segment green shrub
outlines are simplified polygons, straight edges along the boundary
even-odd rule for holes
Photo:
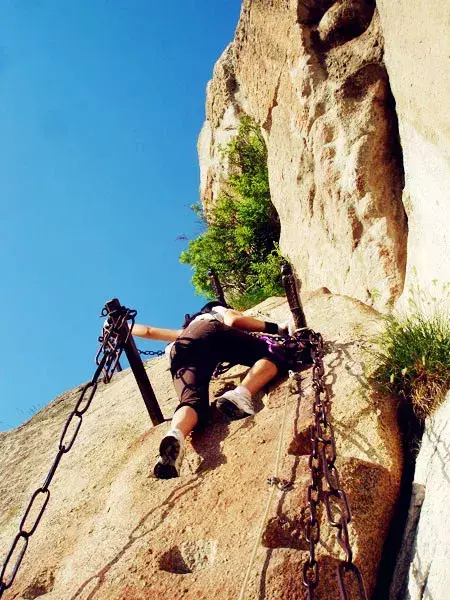
[[[212,290],[208,275],[210,268],[216,272],[222,285],[228,302],[237,308],[249,307],[271,295],[283,294],[280,272],[281,258],[277,244],[280,228],[278,216],[271,202],[268,178],[266,146],[258,126],[249,118],[242,118],[237,135],[222,151],[223,160],[228,161],[231,173],[213,208],[206,216],[198,204],[191,207],[205,224],[206,230],[188,243],[188,248],[180,255],[180,262],[191,265],[194,271],[192,282],[197,293],[212,298]]]
[[[231,291],[227,297],[229,304],[238,310],[245,310],[254,306],[269,297],[284,294],[284,289],[282,288],[280,275],[283,258],[279,251],[278,244],[275,244],[274,250],[266,256],[265,261],[260,263],[253,263],[252,268],[252,274],[247,277],[247,289],[243,293]]]
[[[374,384],[410,403],[418,419],[422,420],[431,414],[442,401],[450,385],[450,315],[448,307],[449,283],[443,287],[444,296],[439,300],[415,287],[412,291],[408,314],[387,316],[385,329],[376,340],[376,349],[373,355],[374,361],[370,377]]]

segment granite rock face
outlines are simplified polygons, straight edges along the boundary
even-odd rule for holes
[[[395,100],[404,159],[405,183],[403,198],[409,224],[407,274],[406,290],[411,282],[418,281],[423,288],[429,287],[435,278],[441,282],[450,281],[450,262],[448,258],[450,251],[450,129],[449,108],[450,86],[450,0],[444,0],[438,3],[430,11],[430,4],[425,0],[400,1],[378,0],[377,4],[385,40],[385,59]]]
[[[281,251],[290,259],[306,290],[325,286],[335,293],[346,294],[381,308],[394,302],[402,292],[406,262],[407,221],[402,202],[403,172],[396,113],[383,58],[383,42],[378,13],[372,0],[345,0],[338,2],[323,0],[296,1],[292,0],[244,0],[235,38],[218,62],[207,90],[206,119],[200,138],[201,196],[207,211],[217,196],[228,168],[219,159],[219,146],[235,132],[239,116],[247,114],[260,124],[267,143],[271,195],[281,221]]]
[[[75,446],[62,460],[51,486],[51,498],[42,522],[32,538],[14,586],[2,596],[6,600],[42,597],[46,600],[139,599],[229,600],[238,596],[269,493],[267,482],[273,471],[284,405],[287,400],[287,420],[283,439],[280,477],[293,482],[293,488],[283,492],[276,489],[250,579],[246,599],[294,600],[302,596],[301,568],[308,554],[304,535],[305,495],[310,478],[308,466],[308,441],[313,395],[309,370],[304,372],[300,395],[290,389],[287,380],[280,380],[256,401],[257,414],[244,420],[227,423],[213,410],[208,429],[191,437],[180,479],[157,481],[150,475],[166,425],[152,427],[130,370],[117,374],[108,385],[101,385],[85,417]],[[402,464],[395,408],[391,399],[378,396],[368,389],[362,367],[364,340],[379,328],[379,315],[358,301],[321,291],[309,297],[304,310],[311,326],[322,332],[327,344],[326,368],[337,447],[337,467],[353,513],[350,535],[354,558],[364,574],[369,593],[373,589],[384,540],[398,492]],[[27,500],[44,479],[56,453],[61,429],[79,394],[79,387],[61,396],[21,427],[0,434],[0,556],[4,556],[15,534]],[[320,563],[320,598],[339,599],[335,575],[337,560],[344,557],[333,529],[327,525],[324,510],[320,508],[321,538],[317,552]],[[145,364],[165,415],[169,418],[176,403],[165,356]],[[280,321],[288,315],[284,299],[270,299],[255,309],[262,315]],[[211,397],[238,380],[244,369],[238,368],[212,383]]]
[[[450,534],[447,526],[450,521],[450,393],[445,402],[426,422],[424,434],[417,459],[413,487],[413,491],[403,543],[390,593],[389,600],[444,600],[448,598],[450,586],[450,571],[447,567],[450,559]]]

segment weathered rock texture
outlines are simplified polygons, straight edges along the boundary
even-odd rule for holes
[[[406,257],[407,223],[402,201],[403,172],[395,109],[383,60],[383,43],[378,15],[373,0],[344,0],[337,2],[326,0],[244,0],[235,38],[217,63],[207,91],[206,121],[200,136],[201,195],[207,210],[216,199],[227,170],[221,159],[220,148],[235,132],[239,116],[247,114],[261,125],[267,144],[271,195],[281,221],[281,250],[291,261],[306,290],[326,286],[333,292],[346,294],[381,307],[394,301],[403,290]]]
[[[450,570],[448,566],[450,558],[450,535],[448,527],[450,520],[450,393],[445,402],[433,416],[427,420],[420,451],[417,458],[412,497],[405,534],[394,580],[391,587],[390,600],[445,600],[449,597],[450,583]]]
[[[31,541],[14,587],[4,595],[5,600],[43,597],[47,600],[118,599],[225,600],[237,598],[269,491],[265,480],[272,475],[284,403],[288,392],[288,415],[280,477],[293,481],[293,490],[276,492],[245,599],[293,600],[303,597],[301,570],[307,547],[303,532],[305,491],[309,481],[307,440],[311,414],[312,394],[309,371],[304,374],[301,397],[288,391],[287,381],[278,382],[259,403],[256,416],[228,424],[213,412],[210,427],[190,441],[181,479],[158,481],[149,476],[166,425],[152,428],[130,371],[115,376],[109,385],[101,386],[84,420],[77,443],[62,461],[51,487],[52,495],[43,521]],[[323,292],[311,296],[304,309],[311,325],[322,332],[329,346],[326,361],[338,455],[337,465],[353,511],[350,532],[355,561],[363,571],[369,592],[373,587],[383,542],[399,487],[401,456],[395,410],[391,400],[375,395],[367,388],[362,369],[363,338],[378,329],[377,313],[357,301]],[[0,551],[3,556],[14,536],[24,507],[33,490],[41,484],[56,453],[60,430],[79,393],[77,389],[63,395],[18,429],[0,434],[1,467],[0,472]],[[321,563],[320,598],[338,599],[335,565],[342,553],[320,510],[322,538],[318,551]],[[165,358],[147,362],[146,366],[167,417],[176,405]],[[279,320],[287,315],[286,302],[272,298],[259,308]],[[237,379],[240,368],[216,381],[211,392],[217,392]]]
[[[404,203],[408,215],[409,231],[408,242],[407,285],[416,278],[424,288],[434,280],[450,281],[450,144],[449,100],[450,96],[450,1],[445,0],[432,5],[425,0],[413,0],[394,2],[387,0],[378,0],[377,4],[380,15],[385,44],[385,58],[398,115],[401,143],[403,151],[405,176]]]

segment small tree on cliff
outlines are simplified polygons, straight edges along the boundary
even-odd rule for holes
[[[279,219],[270,197],[267,163],[267,150],[259,128],[249,117],[241,119],[237,135],[222,151],[223,159],[227,160],[232,172],[213,208],[206,216],[200,204],[194,205],[193,210],[199,215],[206,227],[205,231],[189,242],[188,247],[180,256],[180,261],[191,265],[194,270],[192,282],[198,294],[213,297],[208,275],[209,269],[214,269],[218,275],[229,303],[242,310],[270,296],[283,293],[280,275],[281,257],[277,244],[280,231]]]

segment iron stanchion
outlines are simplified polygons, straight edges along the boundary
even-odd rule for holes
[[[208,272],[208,276],[215,295],[217,299],[223,306],[227,306],[225,299],[223,290],[218,277],[217,273],[211,268]]]
[[[124,350],[133,373],[135,377],[151,420],[154,426],[163,422],[164,418],[154,392],[139,354],[133,338],[130,332],[128,324],[124,322],[119,331],[124,344]],[[104,304],[109,315],[114,316],[115,311],[120,311],[122,307],[118,299],[114,299]]]
[[[295,328],[298,329],[307,327],[306,320],[299,294],[297,290],[291,265],[286,260],[282,266],[281,272],[282,274],[282,283],[285,290],[289,305],[291,311],[294,319]]]

